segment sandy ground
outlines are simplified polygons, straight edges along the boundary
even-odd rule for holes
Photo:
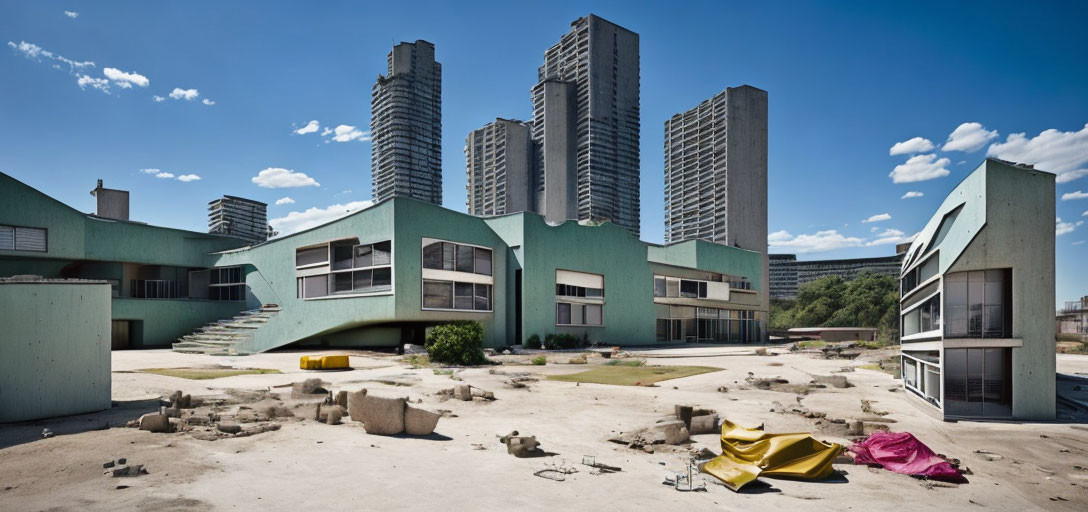
[[[883,372],[861,369],[844,373],[855,387],[819,389],[801,397],[800,405],[836,418],[874,418],[860,409],[861,399],[870,400],[893,431],[910,431],[936,451],[960,459],[971,471],[970,484],[934,487],[914,478],[864,466],[835,465],[843,476],[832,483],[763,479],[770,485],[737,494],[705,477],[707,492],[679,492],[661,483],[668,470],[681,471],[691,453],[686,450],[643,452],[605,441],[613,433],[649,425],[681,403],[713,408],[722,416],[746,426],[764,425],[769,432],[802,431],[828,441],[849,442],[797,414],[770,412],[774,401],[790,407],[798,402],[796,393],[743,388],[745,376],[782,377],[799,385],[847,366],[859,367],[882,354],[868,354],[856,361],[824,360],[801,352],[757,357],[749,347],[696,347],[636,352],[650,364],[692,364],[720,367],[723,371],[663,382],[657,387],[627,387],[545,381],[530,383],[529,389],[509,389],[485,367],[461,371],[464,382],[496,393],[495,402],[443,400],[435,392],[457,383],[427,368],[411,369],[393,356],[359,352],[351,357],[353,371],[320,373],[334,390],[368,388],[373,394],[421,399],[424,409],[449,409],[458,416],[443,418],[430,438],[368,436],[358,422],[332,426],[301,419],[283,422],[280,430],[243,438],[202,441],[186,433],[156,434],[123,427],[124,422],[156,408],[158,398],[178,389],[194,395],[218,395],[231,388],[290,393],[276,386],[315,376],[296,367],[300,353],[284,352],[232,358],[179,354],[167,351],[134,351],[113,353],[113,396],[118,406],[104,413],[0,426],[0,510],[296,510],[494,510],[687,510],[910,509],[1088,510],[1088,423],[947,423],[932,418],[907,399],[896,380]],[[132,372],[140,368],[197,366],[207,364],[280,369],[284,374],[240,376],[199,381]],[[496,437],[515,429],[537,438],[552,456],[520,460],[508,454]],[[586,366],[564,364],[571,355],[551,356],[548,366],[505,366],[500,370],[546,374],[578,372]],[[146,466],[150,474],[129,478],[103,476],[102,463],[118,457]],[[1088,374],[1088,356],[1058,355],[1059,372]],[[620,473],[598,474],[580,464],[583,454],[623,469]],[[550,466],[577,469],[560,483],[532,475]],[[718,450],[716,435],[699,435],[692,447]],[[414,381],[411,386],[395,386],[372,381],[392,377]],[[58,436],[42,440],[41,428],[51,428]]]

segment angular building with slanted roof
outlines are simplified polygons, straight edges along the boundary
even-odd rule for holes
[[[1055,213],[1055,175],[1026,166],[989,158],[952,190],[905,254],[901,272],[901,341],[903,385],[925,411],[946,419],[967,418],[1048,420],[1055,418]]]

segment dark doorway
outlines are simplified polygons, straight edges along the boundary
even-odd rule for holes
[[[946,349],[944,369],[945,375],[945,414],[952,416],[979,417],[1011,417],[1011,348],[972,348],[970,349]]]
[[[523,319],[522,312],[522,305],[523,301],[522,294],[522,269],[515,269],[515,343],[516,344],[521,344],[523,339],[522,326]]]
[[[111,350],[125,350],[131,348],[131,321],[123,320],[111,320]]]

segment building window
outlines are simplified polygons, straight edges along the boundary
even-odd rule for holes
[[[245,300],[246,296],[245,291],[245,278],[242,267],[237,266],[233,267],[225,267],[213,268],[209,270],[208,300],[231,301],[236,301]]]
[[[1011,348],[971,348],[969,349],[945,349],[944,373],[945,389],[945,414],[957,416],[1011,416]]]
[[[951,273],[946,275],[944,279],[946,320],[945,329],[945,338],[1002,338],[1011,336],[1010,270],[1005,269]]]
[[[38,228],[4,225],[0,225],[0,250],[8,250],[34,252],[47,252],[47,230],[44,228]]]
[[[903,314],[903,336],[909,336],[915,334],[928,332],[940,329],[941,323],[941,308],[940,293],[922,302],[921,305]]]
[[[424,245],[422,259],[424,269],[452,271],[492,276],[492,258],[493,254],[490,249],[441,241],[433,241]]]
[[[316,247],[296,249],[296,267],[300,267],[313,265],[324,264],[329,261],[329,249],[327,245],[323,245]]]
[[[556,317],[556,323],[559,325],[582,326],[599,326],[603,325],[603,306],[599,304],[582,304],[562,302],[557,302]]]
[[[666,280],[664,277],[655,276],[654,281],[654,297],[665,297],[667,293],[667,289]]]
[[[492,305],[491,299],[492,286],[486,284],[431,280],[423,280],[423,294],[422,303],[423,309],[435,309],[465,311],[476,311],[487,312],[491,311]]]
[[[332,262],[331,266],[332,270],[339,270],[352,268],[354,264],[353,258],[355,245],[351,243],[338,242],[329,245],[332,253]]]

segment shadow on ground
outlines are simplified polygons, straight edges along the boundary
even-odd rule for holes
[[[93,413],[0,425],[0,449],[40,440],[43,440],[43,429],[47,429],[57,436],[76,434],[96,430],[103,430],[113,427],[123,427],[128,421],[136,419],[144,414],[157,411],[160,404],[159,399],[145,399],[147,400],[115,401],[110,409]]]

